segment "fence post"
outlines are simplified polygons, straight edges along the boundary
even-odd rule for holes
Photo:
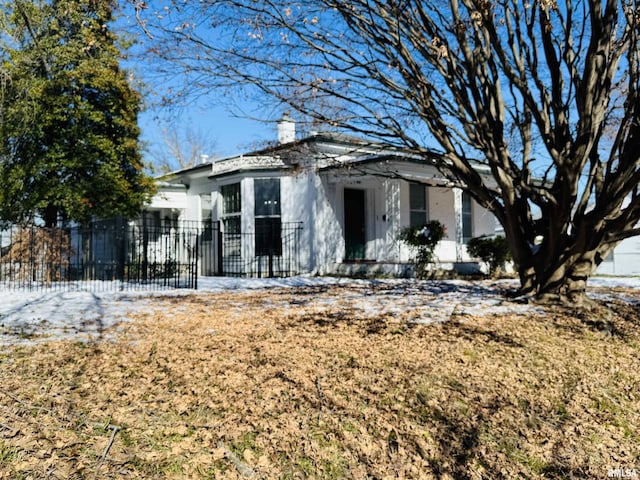
[[[142,248],[143,252],[142,259],[142,279],[145,283],[148,278],[148,247],[149,235],[147,223],[147,217],[146,213],[143,213],[142,218]]]
[[[29,246],[29,261],[30,265],[29,266],[31,270],[31,278],[27,277],[31,288],[31,282],[36,282],[37,278],[36,261],[34,252],[35,236],[36,233],[33,226],[30,226],[30,235],[28,236]]]
[[[195,248],[195,258],[192,262],[191,260],[189,264],[193,264],[194,271],[193,278],[193,288],[197,290],[198,286],[198,279],[199,271],[198,267],[199,255],[199,249],[198,232],[197,230],[194,232],[192,232],[192,238],[194,238]]]
[[[220,220],[215,222],[217,232],[216,236],[217,238],[216,242],[217,262],[217,273],[220,277],[224,275],[223,260],[223,234]]]
[[[267,238],[269,239],[268,244],[268,278],[274,278],[273,260],[274,262],[274,253],[276,249],[275,226],[275,222],[272,221],[267,224],[268,226]]]
[[[116,243],[118,244],[117,253],[117,260],[116,279],[122,282],[125,282],[125,262],[127,254],[126,250],[127,246],[126,238],[127,234],[127,226],[122,217],[118,217],[115,224],[115,235],[117,239]]]

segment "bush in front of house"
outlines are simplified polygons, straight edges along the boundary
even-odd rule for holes
[[[433,263],[434,259],[434,250],[439,241],[445,237],[446,232],[446,228],[442,223],[437,220],[432,220],[421,226],[415,227],[407,227],[401,230],[398,239],[403,242],[417,252],[413,260],[416,266],[416,278],[427,278],[429,270],[429,264]]]
[[[511,259],[507,242],[504,236],[497,236],[493,237],[485,236],[471,238],[467,244],[467,250],[470,256],[480,259],[488,265],[490,275],[493,275],[500,270],[504,270],[505,263]]]

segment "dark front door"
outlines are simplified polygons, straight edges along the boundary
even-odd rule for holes
[[[354,189],[344,189],[344,206],[345,216],[344,220],[345,244],[345,260],[359,260],[365,258],[365,244],[366,240],[365,229],[365,191]]]

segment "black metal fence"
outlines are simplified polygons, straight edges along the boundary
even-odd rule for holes
[[[145,221],[131,222],[116,220],[92,222],[86,225],[63,228],[45,228],[33,225],[27,226],[0,228],[0,287],[9,288],[44,289],[115,289],[197,288],[200,229],[191,227],[170,225],[148,225]]]
[[[32,225],[0,228],[0,288],[43,289],[88,289],[95,290],[118,289],[197,288],[197,276],[272,277],[287,277],[300,273],[300,243],[301,223],[281,223],[279,219],[257,222],[253,232],[234,233],[226,231],[222,222],[156,222],[150,217],[144,216],[135,222],[120,219],[92,222],[86,225],[62,228],[46,228]]]
[[[204,244],[203,249],[211,254],[210,258],[205,254],[202,259],[204,269],[209,268],[209,275],[244,277],[288,277],[300,273],[300,236],[303,224],[298,222],[282,223],[277,219],[267,219],[271,221],[256,222],[256,229],[252,232],[231,233],[224,230],[224,225],[219,222],[213,223],[211,227],[211,248]]]

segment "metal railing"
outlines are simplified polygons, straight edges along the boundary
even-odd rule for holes
[[[197,288],[199,235],[201,231],[196,228],[147,225],[143,222],[130,222],[120,219],[92,222],[85,225],[61,228],[46,228],[34,225],[0,228],[0,287],[28,289],[115,289]]]
[[[301,223],[281,223],[278,218],[257,222],[254,232],[226,233],[220,222],[153,222],[144,216],[134,222],[121,219],[94,221],[85,225],[60,228],[46,228],[36,225],[0,227],[0,288],[41,289],[127,290],[169,288],[197,288],[197,276],[270,277],[288,277],[300,273],[300,254],[299,250]]]
[[[203,264],[211,263],[212,274],[222,276],[247,277],[288,277],[300,273],[300,255],[299,248],[302,223],[297,222],[285,223],[275,221],[260,223],[254,232],[231,233],[223,231],[219,222],[212,224],[212,237],[214,260],[209,262],[203,255]]]

